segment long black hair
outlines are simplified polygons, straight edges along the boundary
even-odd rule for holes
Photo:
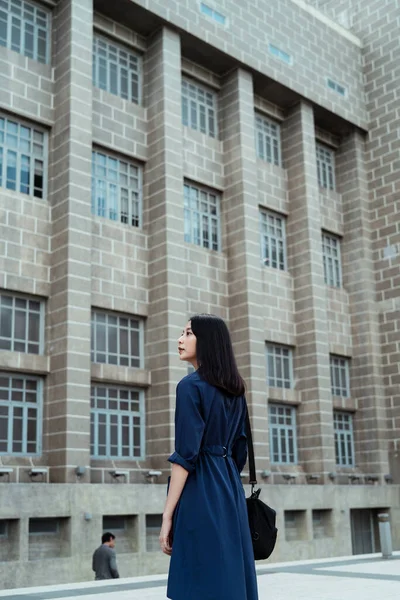
[[[210,384],[219,388],[231,395],[236,396],[242,396],[245,392],[245,384],[238,370],[233,350],[230,334],[227,326],[221,318],[215,315],[209,314],[198,314],[190,318],[192,332],[195,336],[197,340],[196,345],[196,352],[199,375]]]

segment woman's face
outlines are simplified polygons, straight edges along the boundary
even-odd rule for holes
[[[191,326],[190,320],[185,327],[182,334],[178,340],[178,350],[181,361],[185,361],[190,362],[197,370],[196,349],[196,338],[192,331]]]

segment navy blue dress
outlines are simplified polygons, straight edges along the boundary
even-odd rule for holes
[[[175,422],[175,452],[167,459],[184,467],[190,473],[174,513],[172,553],[169,572],[167,597],[172,600],[258,600],[257,584],[253,551],[248,522],[244,490],[239,475],[246,462],[247,454],[247,443],[245,433],[246,404],[243,397],[229,397],[206,382],[195,372],[182,379],[177,387]]]

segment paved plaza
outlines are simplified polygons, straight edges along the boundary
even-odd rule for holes
[[[257,566],[259,585],[260,600],[398,600],[400,596],[400,552],[396,552],[391,559],[385,560],[379,555],[369,555],[312,561],[304,561]],[[0,592],[0,598],[12,600],[157,600],[165,600],[166,575],[123,579],[111,582],[94,582],[37,588],[27,588],[16,590],[7,590]]]

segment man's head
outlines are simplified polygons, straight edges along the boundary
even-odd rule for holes
[[[110,548],[114,548],[115,546],[115,535],[109,532],[107,532],[102,535],[102,544],[104,544],[110,547]]]

